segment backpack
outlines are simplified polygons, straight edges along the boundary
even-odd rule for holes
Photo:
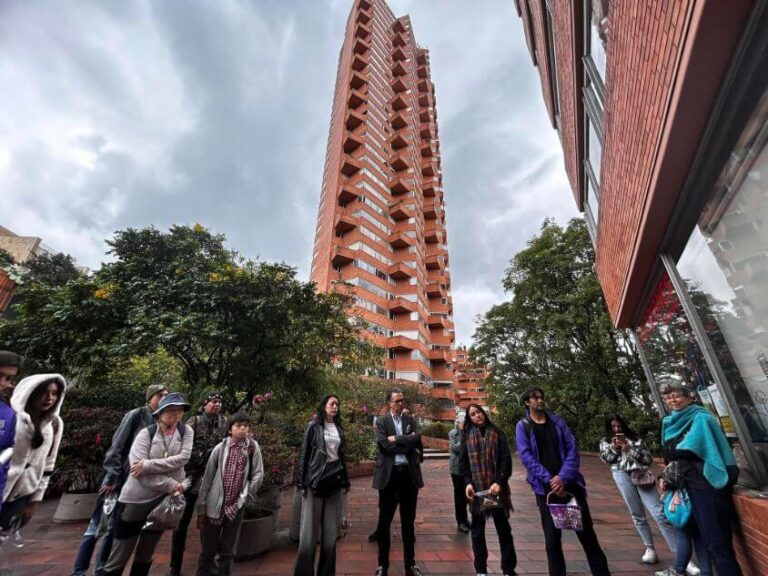
[[[150,440],[154,438],[155,433],[156,433],[158,428],[158,424],[154,423],[146,427],[150,437]],[[179,433],[180,439],[184,440],[183,439],[185,434],[186,428],[185,424],[181,422],[178,422],[177,429]]]

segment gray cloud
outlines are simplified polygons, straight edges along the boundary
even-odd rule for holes
[[[0,147],[0,222],[20,233],[43,236],[47,244],[75,255],[84,264],[95,268],[104,257],[104,238],[122,227],[200,222],[227,236],[232,247],[251,257],[286,261],[308,275],[339,49],[351,0],[202,1],[191,3],[134,1],[99,3],[72,0],[66,3],[5,2],[0,9]],[[509,0],[423,2],[391,0],[394,13],[410,15],[419,44],[429,47],[438,105],[458,342],[470,342],[474,317],[504,297],[499,282],[510,257],[535,233],[546,215],[563,221],[576,214],[565,175],[557,136],[547,120],[538,79],[527,52],[520,23]]]

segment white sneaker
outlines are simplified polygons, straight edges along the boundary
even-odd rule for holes
[[[701,571],[692,560],[687,564],[686,568],[686,572],[687,576],[700,576],[701,572]]]
[[[654,548],[647,547],[641,559],[643,563],[648,564],[655,564],[658,562],[658,558]]]
[[[655,576],[686,576],[683,574],[681,574],[675,570],[671,567],[670,567],[662,571],[659,571],[655,572]]]

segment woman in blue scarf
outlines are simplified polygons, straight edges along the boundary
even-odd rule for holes
[[[685,574],[685,565],[691,553],[690,544],[692,539],[696,549],[702,576],[712,574],[710,565],[716,568],[718,576],[742,576],[732,544],[732,525],[735,513],[732,501],[732,488],[738,476],[738,470],[732,450],[716,418],[705,408],[693,403],[691,389],[679,382],[670,382],[662,386],[661,393],[671,412],[662,422],[662,439],[665,462],[677,461],[679,468],[677,487],[686,487],[691,503],[691,519],[685,527],[678,530],[677,551],[674,566],[656,575],[671,576]],[[663,483],[662,489],[672,488],[670,484]]]

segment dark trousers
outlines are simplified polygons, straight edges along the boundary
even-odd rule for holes
[[[507,575],[514,575],[517,561],[511,529],[507,512],[502,509],[495,509],[490,511],[498,536],[502,558],[501,562],[502,572]],[[486,513],[482,511],[478,512],[473,511],[471,533],[475,572],[480,573],[487,573],[487,565],[488,553],[485,535]]]
[[[72,576],[85,576],[89,568],[92,557],[102,530],[101,526],[103,521],[103,506],[104,496],[100,495],[97,501],[88,526],[81,539],[74,565]],[[103,534],[99,551],[96,562],[95,576],[100,575],[110,555],[112,546],[114,526],[116,522],[116,517],[120,515],[121,505],[118,501],[108,521],[108,528]]]
[[[698,530],[693,533],[694,544],[703,544],[707,551],[711,565],[717,572],[718,576],[742,576],[736,557],[732,542],[732,526],[735,516],[730,490],[700,489],[687,487],[691,502],[692,516]],[[698,555],[699,546],[696,546]]]
[[[455,515],[457,525],[468,525],[467,500],[465,490],[466,485],[462,476],[451,474],[451,477],[453,485],[453,492]]]
[[[178,528],[173,531],[170,564],[171,570],[177,574],[181,572],[187,536],[188,528],[192,518],[195,513],[195,505],[199,494],[186,492],[183,495],[186,501],[186,505]]]
[[[233,519],[229,521],[225,516],[220,524],[213,524],[207,520],[200,532],[201,544],[201,549],[196,576],[210,576],[213,571],[215,557],[219,555],[219,576],[231,576],[233,561],[233,552],[243,515],[243,509],[240,509]]]
[[[415,521],[418,493],[418,489],[411,479],[407,465],[393,467],[392,475],[386,487],[379,492],[378,545],[378,565],[388,568],[391,543],[391,523],[398,505],[400,509],[401,532],[404,550],[404,560],[406,568],[415,565]]]
[[[583,530],[575,532],[581,544],[587,558],[593,576],[610,576],[606,557],[600,545],[595,532],[584,489],[577,485],[568,485],[567,491],[574,495],[582,511]],[[536,500],[540,511],[541,521],[543,529],[550,576],[566,576],[566,565],[562,547],[562,531],[556,528],[546,504],[546,497],[536,494]]]
[[[0,510],[0,528],[7,530],[13,526],[18,528],[17,523],[20,522],[20,517],[30,500],[32,495],[32,494],[20,497],[12,501],[8,501],[3,504],[2,512]]]

